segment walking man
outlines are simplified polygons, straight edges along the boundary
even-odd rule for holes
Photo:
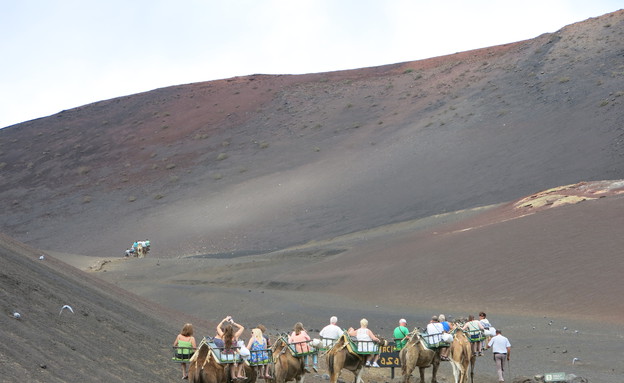
[[[497,368],[498,380],[500,382],[504,382],[504,376],[503,378],[505,358],[508,362],[510,359],[510,355],[511,345],[508,339],[502,335],[501,329],[496,329],[496,336],[492,337],[488,343],[488,348],[492,348],[494,360],[496,364]]]

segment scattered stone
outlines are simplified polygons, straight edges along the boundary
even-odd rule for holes
[[[13,314],[13,318],[15,319],[19,319],[17,320],[21,319],[21,314],[18,312],[14,312]]]
[[[329,374],[323,374],[322,377],[323,380],[329,380],[330,378]]]
[[[580,376],[576,376],[575,374],[568,374],[566,378],[567,383],[588,383],[589,381],[585,378]]]
[[[46,369],[47,367],[47,365],[45,364],[39,364],[39,367],[43,369]]]
[[[518,377],[514,377],[512,383],[536,383],[536,379],[535,381],[534,378],[524,376],[520,376]]]

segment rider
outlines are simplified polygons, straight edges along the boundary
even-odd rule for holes
[[[269,374],[268,365],[269,357],[267,351],[268,347],[266,338],[264,338],[262,331],[258,328],[254,328],[252,331],[252,335],[246,347],[250,350],[250,362],[256,366],[259,376],[266,379],[273,379]]]
[[[321,330],[319,334],[323,343],[323,347],[327,348],[332,347],[335,342],[339,339],[343,332],[343,331],[337,324],[337,320],[338,320],[336,316],[332,316],[330,319],[330,324],[326,326]]]
[[[177,336],[173,343],[173,347],[176,347],[176,359],[185,361],[181,363],[182,375],[182,379],[188,379],[188,376],[186,368],[187,363],[190,359],[193,354],[196,347],[196,342],[193,336],[193,327],[191,323],[186,323],[183,327],[181,331]]]
[[[308,343],[311,339],[305,330],[301,322],[297,322],[294,326],[293,331],[288,338],[288,343],[295,344],[295,348],[297,353],[301,353],[305,354],[304,357],[305,368],[306,372],[310,372],[308,366],[308,354],[311,350]],[[317,357],[318,357],[316,353],[313,353],[313,368],[315,372],[318,372]]]
[[[431,345],[436,345],[442,341],[441,337],[444,330],[443,325],[439,322],[439,318],[435,315],[431,318],[430,322],[427,326],[428,342]]]
[[[485,330],[486,338],[484,343],[483,341],[480,350],[482,353],[485,349],[485,345],[490,341],[492,335],[493,335],[490,330],[491,326],[491,324],[487,318],[485,312],[481,311],[479,314],[479,320]]]
[[[230,368],[231,374],[231,378],[233,381],[237,379],[247,379],[243,374],[244,363],[237,363],[235,356],[238,338],[242,335],[244,328],[242,325],[234,322],[231,316],[226,316],[217,326],[217,333],[219,338],[223,340],[224,346],[222,353],[232,355],[232,359],[234,360],[234,368]],[[234,325],[238,329],[234,332]]]
[[[358,342],[358,351],[369,352],[375,351],[375,346],[374,342],[380,342],[380,340],[374,335],[372,331],[367,328],[368,324],[368,320],[364,318],[360,321],[361,327],[356,330],[351,327],[348,331],[349,336],[355,336]],[[380,367],[377,362],[379,355],[378,353],[367,355],[366,359],[366,367]]]
[[[395,347],[398,352],[404,347],[408,340],[407,337],[409,333],[409,329],[406,327],[407,323],[406,319],[399,319],[399,326],[394,329],[393,335],[395,342]]]
[[[443,328],[445,334],[448,334],[450,331],[452,326],[451,325],[447,320],[446,322],[446,318],[444,314],[440,314],[438,317],[439,321]],[[441,360],[445,361],[449,361],[450,360],[448,356],[449,351],[449,347],[440,347],[440,356]],[[442,335],[443,341],[450,343],[447,339],[443,339],[446,337],[444,336],[448,336],[450,340],[451,336],[449,335]]]
[[[484,328],[480,321],[475,319],[473,315],[469,315],[468,320],[469,320],[462,328],[463,331],[467,331],[469,334],[469,338],[470,338],[473,356],[482,356],[483,354],[481,350],[481,342],[482,332]]]

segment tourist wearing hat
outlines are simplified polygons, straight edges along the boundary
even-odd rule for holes
[[[400,351],[404,347],[408,340],[409,329],[406,327],[407,323],[406,319],[399,319],[399,326],[395,328],[393,333],[393,337],[395,341],[395,347],[396,351]]]

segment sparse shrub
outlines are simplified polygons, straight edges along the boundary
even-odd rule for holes
[[[92,201],[92,197],[87,195],[88,196],[84,196],[82,202],[85,203],[90,203]]]
[[[229,156],[225,153],[221,153],[217,156],[217,160],[221,161],[227,159],[228,157]]]
[[[176,166],[175,164],[171,163],[168,164],[164,167],[168,170],[174,169]]]
[[[239,169],[239,173],[243,173],[247,172],[248,169],[244,167]]]
[[[608,105],[609,104],[609,100],[605,100],[607,99],[603,100],[602,100],[599,105],[601,106],[599,107],[603,107]]]
[[[128,197],[127,201],[130,202],[134,202],[138,199],[134,196],[129,196],[131,197]]]
[[[212,178],[215,180],[219,180],[223,178],[223,174],[221,173],[216,173],[212,175]]]
[[[226,140],[227,141],[223,141],[221,145],[223,146],[221,147],[228,147],[230,144],[230,142]]]
[[[1,162],[0,165],[0,169],[2,169],[8,164],[5,162]]]
[[[167,129],[170,127],[167,125],[162,125],[161,128],[163,130]]]
[[[559,79],[559,83],[566,83],[570,81],[570,78],[568,77],[562,77],[560,78]]]
[[[156,194],[155,196],[154,194],[154,198],[155,200],[159,200],[165,197],[163,196],[165,195],[160,194]]]
[[[313,151],[314,150],[316,152],[320,152],[321,149],[318,147],[314,147]]]
[[[82,176],[88,174],[90,172],[91,168],[87,166],[81,166],[77,169],[77,173]]]
[[[412,73],[413,71],[413,69],[407,69],[402,73],[407,74]]]
[[[160,167],[156,164],[153,164],[152,166],[152,170],[156,170]]]
[[[259,146],[261,149],[265,149],[269,147],[269,143],[265,141],[261,141],[263,142],[260,142]]]

